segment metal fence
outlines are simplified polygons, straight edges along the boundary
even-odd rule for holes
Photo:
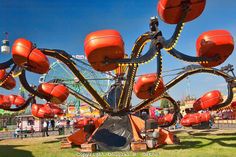
[[[214,121],[214,125],[216,128],[223,129],[229,129],[236,128],[236,119],[228,119],[226,120],[216,120]]]
[[[27,138],[38,137],[42,137],[43,133],[42,131],[38,131],[33,133],[27,132],[29,133],[22,132],[21,134],[21,132],[17,135],[19,135],[18,137],[14,136],[15,131],[11,130],[7,131],[0,131],[0,140],[5,139],[22,138],[20,139]],[[59,131],[58,128],[55,128],[54,132],[51,127],[48,131],[49,136],[55,136],[59,135]],[[65,127],[64,130],[65,128],[64,133],[66,135],[71,134],[73,130],[73,129],[71,126],[68,128]]]

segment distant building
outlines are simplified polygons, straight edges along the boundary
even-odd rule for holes
[[[17,120],[17,125],[23,130],[31,130],[31,126],[33,126],[34,130],[37,131],[41,131],[42,129],[42,123],[43,119],[36,118],[32,115],[19,115],[21,116],[16,116]]]

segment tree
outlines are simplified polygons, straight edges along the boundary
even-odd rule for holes
[[[160,107],[163,108],[169,108],[170,106],[170,102],[168,100],[165,99],[161,100],[161,102]]]

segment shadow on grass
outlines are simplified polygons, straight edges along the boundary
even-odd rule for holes
[[[189,135],[196,136],[203,136],[212,135],[227,136],[235,136],[236,134],[236,132],[232,133],[218,133],[212,134],[212,132],[208,131],[210,132],[196,132],[198,133],[194,132],[188,132]]]
[[[23,147],[27,145],[1,145],[0,148],[0,156],[3,157],[34,157],[30,151],[23,150],[16,148],[19,147]]]
[[[66,136],[61,136],[63,137],[58,137],[55,139],[59,140],[66,139]]]
[[[168,150],[183,149],[198,148],[202,148],[200,147],[206,146],[200,141],[182,141],[180,144],[176,145],[163,146],[162,148]]]
[[[236,136],[236,132],[234,133],[219,133],[215,135],[226,136]]]
[[[42,143],[44,144],[57,143],[61,141],[62,140],[54,140],[52,141],[48,141]]]
[[[212,142],[210,143],[216,143],[222,146],[227,147],[231,147],[236,148],[236,137],[226,137],[211,139],[213,138],[203,137],[199,137],[197,138],[208,140]],[[228,141],[233,142],[235,143],[227,143],[223,141]]]
[[[55,139],[55,140],[43,142],[43,144],[57,143],[61,141],[63,140],[61,139],[66,139],[66,137],[58,137],[56,138]]]
[[[196,148],[200,148],[208,146],[213,144],[217,144],[223,147],[227,147],[236,148],[236,137],[204,137],[203,137],[198,136],[193,139],[195,140],[186,140],[182,141],[179,145],[175,145],[163,146],[162,148],[167,150],[182,149]],[[203,144],[202,140],[206,140],[209,142],[205,143],[205,141]],[[231,142],[229,143],[225,142],[227,141]],[[186,138],[184,139],[188,139],[190,138]]]

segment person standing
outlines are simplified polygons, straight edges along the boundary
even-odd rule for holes
[[[46,126],[46,135],[49,136],[48,132],[49,128],[49,122],[50,121],[46,120],[47,125]]]
[[[55,123],[54,119],[51,119],[51,122],[50,120],[52,129],[54,132],[55,127]]]
[[[45,119],[43,122],[43,137],[45,137],[45,133],[48,137],[49,136],[48,133],[48,123]]]
[[[66,128],[69,129],[70,127],[70,120],[68,118],[66,121]]]
[[[32,124],[30,129],[31,137],[33,137],[33,135],[35,132],[33,125]]]
[[[59,135],[64,135],[64,126],[60,120],[58,122],[58,129]]]
[[[15,138],[19,138],[19,134],[21,130],[19,127],[19,126],[15,129],[14,136]]]

